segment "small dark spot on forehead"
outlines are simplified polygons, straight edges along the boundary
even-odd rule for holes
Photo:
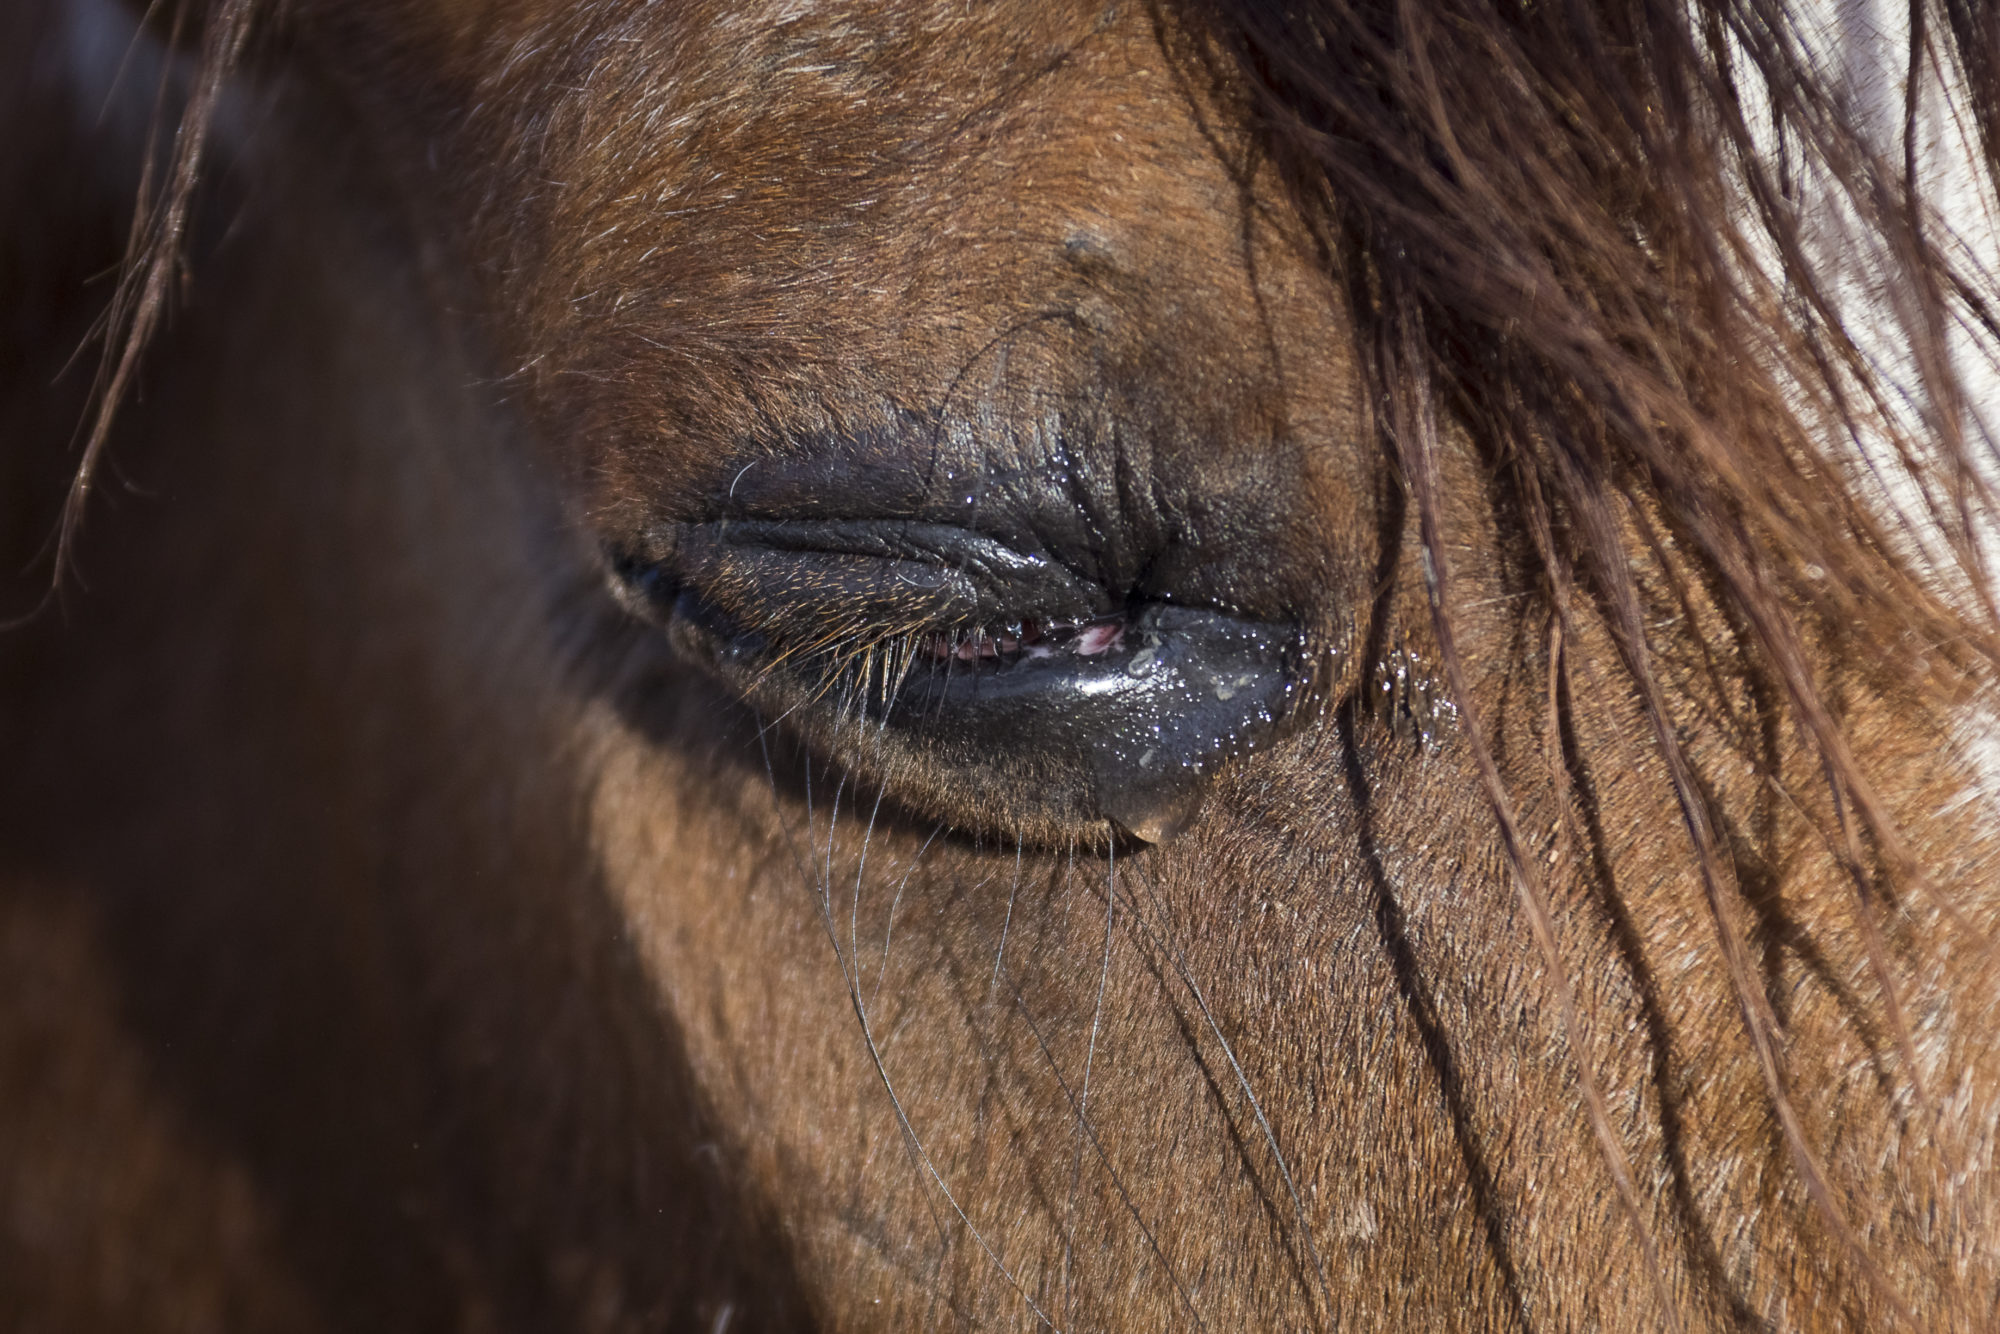
[[[1119,268],[1116,251],[1111,243],[1100,234],[1087,228],[1078,228],[1071,231],[1064,243],[1065,257],[1074,264],[1087,268]]]

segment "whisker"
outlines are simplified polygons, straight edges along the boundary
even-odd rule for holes
[[[1116,844],[1108,852],[1105,929],[1101,964],[1081,1091],[1075,1110],[1077,1126],[1073,1152],[1072,1170],[1065,1230],[1065,1314],[1074,1319],[1074,1303],[1072,1259],[1076,1207],[1080,1186],[1084,1120],[1086,1116],[1096,1049],[1100,1035],[1105,996],[1107,991],[1113,940],[1117,894]]]
[[[1006,945],[1017,894],[1021,880],[1024,836],[1017,834],[1016,861],[1001,933],[996,951],[992,987],[997,987],[1001,976]]]
[[[1013,1288],[1041,1324],[1057,1332],[1061,1329],[1032,1297],[1023,1283],[1004,1262],[966,1212],[944,1179],[918,1135],[887,1071],[874,1036],[867,1006],[862,1000],[853,974],[842,968],[848,980],[850,1000],[862,1030],[865,1046],[904,1135],[908,1149],[947,1202],[952,1212],[988,1259]]]
[[[857,867],[850,910],[850,957],[854,959],[858,970],[859,965],[858,936],[858,913],[863,891],[866,864],[878,815],[886,795],[886,785],[878,787],[878,795],[865,830]],[[880,974],[878,973],[878,989],[880,984]]]
[[[1209,1031],[1225,1056],[1273,1157],[1283,1185],[1291,1203],[1308,1252],[1316,1272],[1322,1299],[1330,1312],[1332,1306],[1330,1282],[1324,1260],[1317,1247],[1299,1192],[1274,1130],[1244,1070],[1215,1018],[1203,992],[1179,951],[1170,947],[1133,906],[1133,915],[1155,947],[1169,962],[1195,1002]],[[1138,878],[1158,902],[1157,892],[1143,866],[1138,868]],[[1323,1319],[1315,1309],[1316,1322]]]
[[[1080,1125],[1100,1163],[1104,1166],[1126,1210],[1165,1272],[1198,1329],[1206,1330],[1206,1323],[1188,1290],[1131,1196],[1123,1177],[1109,1156],[1094,1125],[1084,1113],[1076,1091],[1065,1077],[1044,1033],[1036,1022],[1018,985],[1013,982],[1011,970],[1006,975],[1015,1005],[1066,1100],[1076,1114]],[[996,972],[996,982],[1002,974]]]
[[[830,897],[833,883],[833,861],[840,803],[847,781],[847,774],[843,771],[832,796],[821,884],[821,896],[827,903],[830,909],[831,901]],[[811,762],[809,758],[807,764],[809,769]]]
[[[907,1149],[912,1155],[914,1166],[921,1157],[921,1164],[937,1182],[957,1214],[991,1257],[991,1250],[970,1223],[924,1153],[884,1067],[867,1022],[848,960],[842,956],[827,899],[814,895],[821,917],[863,1032],[864,1045],[894,1108]],[[775,777],[775,770],[765,738],[766,730],[760,727],[756,733],[782,836],[802,884],[811,885],[806,859],[800,852],[784,807]],[[949,1232],[943,1218],[938,1215],[935,1202],[926,1191],[924,1198],[942,1247],[949,1246]],[[1056,1328],[994,1256],[994,1261],[1048,1328]]]
[[[937,837],[947,828],[940,823],[921,847],[899,883],[891,902],[885,927],[881,960],[876,984],[868,1002],[872,1005],[879,995],[879,990],[887,970],[896,913],[909,880],[921,863],[923,857]]]

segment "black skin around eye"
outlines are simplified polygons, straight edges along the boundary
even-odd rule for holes
[[[1300,686],[1298,635],[1288,628],[1244,621],[1215,612],[1155,603],[1141,607],[1125,621],[1117,645],[1095,655],[1070,652],[966,663],[956,657],[921,664],[877,714],[887,724],[905,729],[931,747],[942,762],[967,767],[1030,755],[1120,831],[1147,842],[1160,842],[1188,822],[1215,766],[1268,738],[1286,715]]]
[[[1156,600],[1120,601],[1050,561],[962,529],[900,521],[740,522],[682,525],[665,560],[630,558],[613,563],[627,594],[744,695],[806,715],[839,713],[895,742],[900,755],[949,783],[990,776],[1047,825],[1094,821],[1143,842],[1161,842],[1190,820],[1216,767],[1273,736],[1303,690],[1301,637],[1294,628]],[[838,636],[824,651],[798,651],[831,625],[905,627],[893,654],[843,652]]]

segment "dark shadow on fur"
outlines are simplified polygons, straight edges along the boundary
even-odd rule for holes
[[[1686,1132],[1674,1074],[1676,1065],[1673,1035],[1638,928],[1617,888],[1596,790],[1574,731],[1573,705],[1565,676],[1557,710],[1563,761],[1588,852],[1587,873],[1595,901],[1603,912],[1609,934],[1637,994],[1646,1031],[1652,1081],[1658,1103],[1662,1148],[1670,1175],[1672,1199],[1685,1252],[1694,1275],[1718,1296],[1731,1327],[1744,1330],[1768,1330],[1751,1306],[1747,1294],[1730,1284],[1710,1227],[1695,1202],[1686,1151]]]
[[[1451,1043],[1407,932],[1404,914],[1377,847],[1372,787],[1357,734],[1364,724],[1365,703],[1352,694],[1335,711],[1346,788],[1353,807],[1359,856],[1366,867],[1377,936],[1391,965],[1406,1013],[1416,1026],[1464,1167],[1473,1205],[1516,1326],[1525,1331],[1531,1328],[1508,1234],[1508,1221],[1496,1194],[1493,1174],[1472,1118],[1469,1100]],[[1377,661],[1384,652],[1391,619],[1390,603],[1406,525],[1406,497],[1399,487],[1384,495],[1376,605],[1369,624],[1363,661]]]
[[[1360,748],[1353,738],[1360,720],[1351,700],[1339,713],[1344,771],[1355,814],[1361,857],[1367,867],[1377,935],[1392,967],[1405,1010],[1416,1026],[1466,1173],[1474,1210],[1481,1223],[1490,1256],[1497,1268],[1516,1326],[1525,1331],[1531,1328],[1508,1236],[1507,1218],[1495,1192],[1494,1179],[1472,1118],[1469,1102],[1451,1045],[1407,932],[1404,916],[1381,861],[1375,840],[1371,790]]]

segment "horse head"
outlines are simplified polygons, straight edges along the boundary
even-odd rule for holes
[[[11,19],[23,57],[0,179],[57,182],[9,211],[25,373],[7,386],[22,512],[0,536],[24,564],[56,524],[64,605],[0,642],[24,779],[9,785],[10,882],[74,886],[91,983],[119,996],[102,1048],[144,1052],[144,1127],[190,1127],[189,1173],[255,1199],[259,1242],[194,1267],[219,1291],[284,1289],[273,1323],[588,1328],[1853,1328],[1979,1328],[1996,1294],[1993,816],[1977,743],[1995,641],[1980,532],[1988,485],[1971,362],[1989,353],[1987,234],[1950,216],[1835,73],[1815,20],[1750,0],[1584,12],[1461,2],[1308,6],[423,0],[207,0],[166,16],[88,0],[39,0]],[[1991,32],[1948,3],[1929,32],[1950,72],[1932,99],[1991,112]],[[95,319],[137,195],[98,391],[55,372]],[[150,1255],[165,1224],[134,1206],[107,1246]],[[1976,182],[1993,176],[1970,112],[1956,139]],[[179,138],[149,137],[156,83]]]

